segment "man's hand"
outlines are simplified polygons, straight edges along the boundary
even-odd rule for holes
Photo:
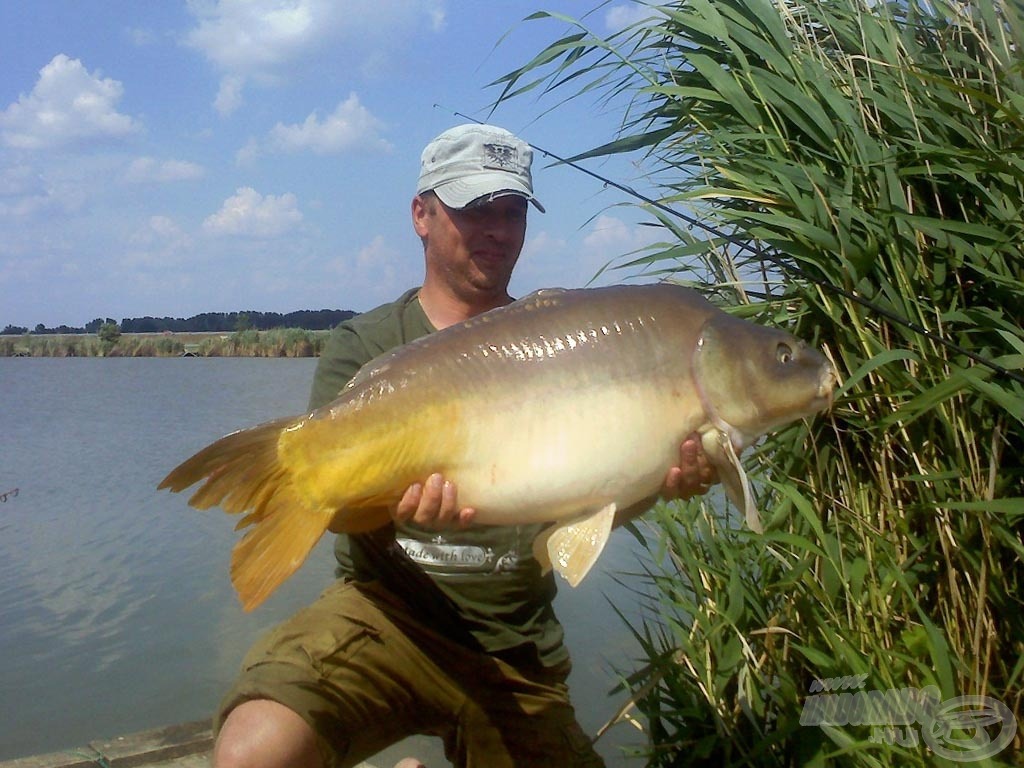
[[[457,500],[457,488],[453,482],[445,479],[438,472],[429,477],[425,484],[415,483],[408,488],[392,514],[395,521],[401,523],[411,522],[429,528],[437,529],[450,528],[464,528],[471,524],[476,512],[473,508],[459,508]]]
[[[702,448],[699,435],[693,433],[687,437],[681,445],[679,465],[671,468],[667,474],[660,496],[665,500],[680,499],[688,499],[705,493],[719,480],[717,472],[708,460]]]
[[[648,510],[658,498],[666,500],[681,499],[688,499],[707,492],[711,486],[718,481],[717,471],[710,463],[702,449],[700,435],[693,433],[685,438],[680,447],[679,464],[669,469],[662,487],[658,493],[631,506],[617,511],[613,525],[617,527],[634,519]]]

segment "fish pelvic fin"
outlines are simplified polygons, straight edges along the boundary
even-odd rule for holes
[[[754,502],[747,475],[728,435],[719,429],[712,429],[702,434],[702,447],[710,462],[715,466],[728,498],[744,515],[748,528],[757,533],[763,533],[763,526]]]
[[[534,555],[545,573],[553,568],[564,577],[571,587],[576,587],[588,573],[605,547],[611,532],[617,507],[614,501],[595,512],[573,519],[563,524],[550,527],[538,535],[533,544]]]

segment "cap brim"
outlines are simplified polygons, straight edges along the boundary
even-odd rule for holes
[[[508,173],[495,173],[493,174],[477,174],[453,180],[437,186],[432,190],[445,205],[454,209],[462,209],[481,199],[492,199],[504,196],[515,195],[528,199],[541,213],[545,212],[543,205],[533,196],[531,191]]]

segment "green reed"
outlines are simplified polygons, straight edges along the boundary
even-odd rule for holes
[[[621,133],[582,158],[639,150],[653,197],[700,222],[694,227],[659,208],[648,209],[665,234],[659,246],[617,265],[628,273],[654,272],[701,287],[729,310],[783,326],[824,349],[841,374],[841,387],[832,412],[768,438],[748,457],[767,531],[759,536],[741,529],[707,500],[657,508],[650,543],[656,565],[635,577],[655,587],[648,618],[634,630],[649,663],[626,675],[648,728],[650,765],[947,765],[941,723],[897,728],[800,724],[817,681],[847,682],[853,690],[937,689],[942,700],[973,694],[1002,702],[1024,728],[1024,611],[1021,606],[1024,548],[1024,392],[1019,375],[1024,367],[1024,29],[1018,0],[866,2],[862,0],[691,0],[650,6],[650,18],[605,39],[558,13],[530,17],[568,22],[573,30],[501,81],[503,99],[541,89],[601,100],[604,109],[623,108]],[[1013,745],[976,764],[1013,764],[1022,757],[1019,731]],[[976,360],[995,361],[1003,373]]]

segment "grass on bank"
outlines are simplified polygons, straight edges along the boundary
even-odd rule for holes
[[[98,334],[27,334],[20,336],[0,336],[0,357],[24,356],[33,357],[176,357],[186,355],[205,357],[318,357],[330,331],[313,331],[292,328],[261,331],[252,329],[230,333],[119,334],[115,340],[102,339]]]

